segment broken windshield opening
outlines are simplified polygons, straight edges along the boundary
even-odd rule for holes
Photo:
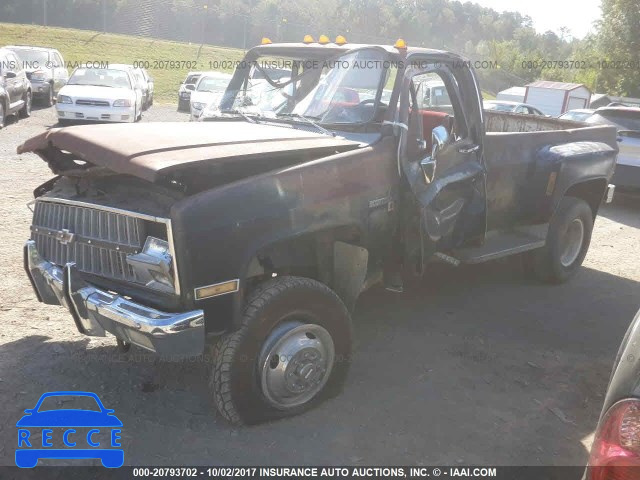
[[[253,68],[245,82],[246,87],[239,91],[227,91],[225,97],[233,96],[233,103],[227,108],[222,109],[221,113],[237,111],[269,118],[278,118],[288,121],[304,118],[313,119],[316,123],[335,124],[350,124],[367,123],[374,118],[380,91],[384,85],[389,68],[386,52],[376,49],[358,49],[330,59],[291,62],[292,67],[288,71],[278,68],[276,76],[271,76],[269,69]]]

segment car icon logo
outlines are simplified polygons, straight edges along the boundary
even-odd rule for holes
[[[17,422],[18,432],[18,446],[15,452],[15,461],[17,466],[23,468],[34,468],[40,459],[100,459],[105,468],[120,468],[124,462],[124,452],[120,445],[122,423],[114,414],[114,410],[105,408],[98,396],[91,392],[66,391],[44,393],[34,408],[25,410],[25,415]],[[64,408],[65,402],[88,404],[91,408]],[[51,409],[52,404],[63,407]],[[35,434],[41,430],[41,438]]]

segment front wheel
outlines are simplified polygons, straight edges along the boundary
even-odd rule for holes
[[[50,85],[49,89],[48,94],[43,103],[45,107],[49,107],[53,106],[54,102],[55,92],[54,94],[54,89],[53,85]]]
[[[27,91],[26,93],[25,91],[25,96],[23,97],[24,103],[24,107],[20,110],[19,114],[21,118],[27,118],[31,116],[32,104],[32,95],[31,91]]]
[[[298,414],[311,408],[323,400],[338,393],[346,379],[351,353],[351,321],[348,311],[338,296],[326,286],[311,279],[296,277],[278,277],[264,283],[250,295],[244,310],[241,328],[222,337],[213,350],[213,363],[210,373],[209,386],[218,411],[230,422],[238,424],[253,424]]]
[[[577,273],[587,253],[590,243],[593,227],[593,214],[591,208],[584,200],[573,197],[564,197],[560,203],[550,224],[545,247],[529,253],[525,256],[525,269],[537,279],[550,283],[564,283]]]

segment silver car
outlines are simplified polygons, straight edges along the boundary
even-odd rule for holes
[[[585,120],[585,123],[601,125],[614,125],[618,130],[618,141],[620,150],[617,160],[616,169],[611,183],[619,189],[640,189],[640,108],[634,107],[601,107]]]
[[[51,48],[22,45],[15,45],[5,47],[17,54],[23,63],[26,72],[32,86],[33,99],[39,101],[47,106],[52,106],[58,92],[66,83],[70,77],[62,56],[58,50]]]
[[[499,101],[484,101],[484,109],[489,110],[506,112],[531,115],[546,116],[540,110],[533,106],[528,104],[518,102],[506,101]]]

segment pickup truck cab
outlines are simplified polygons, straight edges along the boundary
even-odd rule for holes
[[[25,247],[25,267],[40,301],[68,308],[79,331],[88,335],[114,334],[124,348],[130,343],[168,356],[210,353],[210,392],[222,416],[235,423],[253,423],[300,413],[337,392],[346,377],[351,355],[351,313],[361,292],[378,283],[400,293],[406,271],[429,276],[431,262],[476,263],[524,253],[528,270],[541,281],[564,282],[577,272],[588,250],[593,224],[613,173],[618,146],[615,128],[513,114],[484,112],[474,69],[457,54],[427,49],[386,46],[293,43],[261,45],[250,50],[231,79],[219,106],[219,116],[206,122],[87,126],[48,130],[17,148],[19,153],[36,152],[58,176],[36,189],[32,235]],[[452,113],[419,108],[415,85],[437,76],[446,86]],[[272,79],[261,65],[279,58],[290,72]],[[264,82],[255,96],[249,80],[255,67],[264,71]]]

